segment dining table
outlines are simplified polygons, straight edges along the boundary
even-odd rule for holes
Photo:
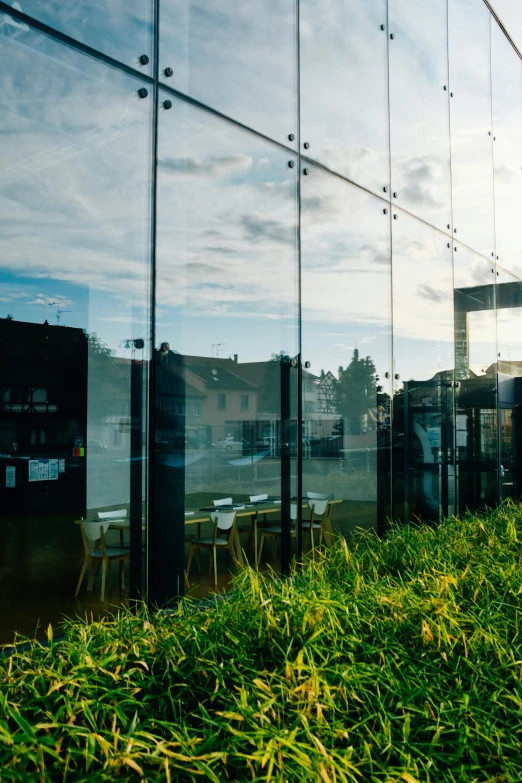
[[[247,518],[251,519],[254,544],[254,567],[257,571],[258,553],[258,528],[259,520],[262,519],[262,524],[269,524],[267,517],[281,512],[281,499],[270,499],[251,503],[241,502],[224,506],[207,506],[197,509],[185,509],[185,526],[198,525],[198,538],[200,525],[212,522],[211,513],[221,509],[230,509],[236,511],[236,520]],[[244,565],[244,557],[236,524],[233,533],[233,543],[235,558],[240,566]],[[309,508],[309,497],[302,497],[302,509]],[[328,500],[329,505],[341,504],[342,500],[337,499]],[[328,534],[334,534],[328,519]],[[296,503],[296,499],[292,498],[291,502]]]

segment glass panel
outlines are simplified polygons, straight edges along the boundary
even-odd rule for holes
[[[386,203],[362,190],[312,166],[302,181],[302,331],[303,359],[311,365],[303,370],[303,491],[323,494],[335,502],[330,508],[332,524],[346,536],[356,527],[382,526],[389,513],[390,485],[391,313],[390,216],[385,214]],[[304,514],[304,546],[310,546],[310,514]]]
[[[99,590],[87,592],[87,574],[75,601],[75,591],[84,559],[80,520],[99,523],[99,512],[117,511],[107,523],[106,543],[118,546],[134,541],[132,581],[135,589],[140,589],[143,484],[142,409],[144,394],[144,361],[148,355],[148,309],[151,100],[137,98],[140,82],[26,28],[17,40],[5,39],[0,50],[4,108],[0,118],[0,205],[3,227],[0,237],[0,269],[3,317],[0,321],[1,402],[0,415],[0,456],[2,469],[1,579],[2,641],[7,641],[14,628],[28,634],[65,614],[100,613],[127,597],[113,584],[107,586],[104,605]]]
[[[500,415],[500,454],[501,458],[500,481],[502,496],[520,499],[522,492],[522,280],[499,267],[497,278],[497,319],[498,341],[498,388]]]
[[[463,512],[466,508],[475,509],[486,504],[492,504],[496,501],[498,473],[497,462],[497,348],[495,298],[495,269],[489,261],[458,243],[454,243],[454,254],[455,352],[457,389],[456,398],[456,452],[458,483],[458,509]]]
[[[498,340],[499,372],[505,375],[515,377],[521,374],[522,362],[522,283],[521,279],[499,267],[497,278],[497,318]]]
[[[392,194],[400,206],[446,232],[450,227],[451,217],[449,115],[447,40],[447,0],[421,0],[412,5],[411,0],[390,0],[389,7],[390,20],[389,28],[394,37],[390,42],[390,103]]]
[[[491,4],[511,38],[520,51],[522,51],[522,18],[520,14],[520,5],[512,0],[492,0]]]
[[[222,0],[217,5],[204,0],[177,0],[177,2],[163,2],[161,6],[160,29],[160,76],[168,85],[252,128],[278,141],[296,147],[289,136],[297,137],[297,107],[296,0]]]
[[[495,222],[496,254],[503,266],[522,275],[522,230],[520,222],[520,212],[522,201],[522,65],[520,59],[497,24],[492,22],[492,73],[495,181]]]
[[[494,223],[491,101],[490,54],[490,12],[482,0],[449,0],[449,62],[451,98],[450,102],[451,120],[452,185],[453,199],[453,223],[458,239],[484,255],[489,256],[494,252]]]
[[[301,140],[311,146],[306,154],[331,169],[378,194],[389,182],[389,153],[387,87],[387,32],[380,27],[386,24],[386,0],[354,0],[350,2],[335,0],[319,3],[315,0],[300,0],[300,32]]]
[[[296,431],[289,406],[296,390],[297,318],[297,165],[282,149],[178,100],[170,112],[161,113],[159,129],[157,274],[156,413],[156,524],[158,540],[153,558],[154,594],[164,599],[183,587],[169,580],[174,555],[179,575],[186,569],[189,586],[196,595],[227,586],[233,562],[218,551],[216,577],[207,575],[213,529],[209,509],[216,500],[231,498],[238,514],[236,522],[242,548],[252,563],[262,540],[261,528],[274,521],[277,529],[290,523],[290,430]],[[281,534],[276,531],[263,539],[262,561],[279,562]],[[251,496],[266,495],[270,503],[250,506]],[[196,569],[199,552],[205,565],[202,574]],[[185,531],[186,555],[178,544]],[[259,527],[253,527],[259,509]]]
[[[394,389],[393,445],[394,449],[394,515],[405,518],[434,519],[452,512],[454,504],[454,481],[452,425],[454,362],[452,252],[445,236],[405,213],[398,212],[392,223]]]
[[[18,2],[11,2],[12,7],[23,12],[84,44],[145,73],[152,73],[153,25],[153,0],[76,0],[69,2],[62,0],[22,0],[22,5]],[[27,24],[7,14],[3,21],[3,34],[16,39],[23,44]],[[147,63],[139,61],[141,56],[146,56]]]

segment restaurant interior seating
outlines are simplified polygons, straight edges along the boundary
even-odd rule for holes
[[[211,514],[213,522],[213,532],[212,536],[194,539],[190,541],[187,568],[187,580],[189,579],[192,561],[195,553],[197,560],[199,572],[201,569],[199,555],[200,549],[207,549],[211,551],[211,555],[209,563],[209,573],[213,573],[215,586],[217,586],[217,550],[230,552],[235,565],[238,564],[237,556],[235,547],[239,545],[239,538],[236,526],[236,509],[222,509],[218,507],[226,504],[222,501],[214,501],[219,509]]]
[[[105,598],[106,580],[108,572],[110,582],[112,561],[117,561],[119,565],[120,588],[123,592],[125,587],[124,576],[124,562],[130,559],[130,552],[128,548],[107,546],[105,536],[111,523],[110,517],[99,521],[90,521],[80,520],[79,522],[84,548],[84,560],[76,590],[75,597],[79,594],[83,580],[89,568],[91,568],[87,588],[91,592],[101,565],[102,571],[100,600],[103,604]]]

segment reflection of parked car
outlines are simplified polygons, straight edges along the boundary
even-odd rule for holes
[[[281,447],[282,441],[278,438],[272,436],[268,436],[258,440],[255,445],[259,448],[268,449],[268,448],[273,449],[277,449]]]
[[[236,439],[230,435],[229,436],[225,436],[216,441],[213,445],[214,448],[225,450],[234,450],[242,449],[248,445],[247,441],[243,439]]]

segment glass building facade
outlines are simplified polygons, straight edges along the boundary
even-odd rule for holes
[[[493,8],[482,0],[135,0],[0,2],[0,497],[0,643],[76,613],[102,615],[130,598],[146,596],[153,605],[227,588],[232,568],[246,558],[257,567],[287,571],[291,561],[337,530],[347,536],[359,526],[384,531],[388,519],[431,521],[522,495],[522,62]]]

